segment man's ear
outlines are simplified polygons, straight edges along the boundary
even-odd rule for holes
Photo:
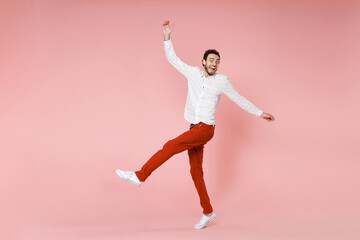
[[[202,60],[202,66],[205,66],[206,61],[203,59]]]

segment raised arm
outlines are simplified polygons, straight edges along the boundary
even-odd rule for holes
[[[171,39],[170,40],[170,35],[174,27],[174,25],[170,26],[169,21],[165,21],[163,24],[164,42],[164,47],[167,60],[181,73],[186,77],[190,75],[195,69],[195,67],[191,66],[188,65],[180,60],[177,56],[174,50]]]

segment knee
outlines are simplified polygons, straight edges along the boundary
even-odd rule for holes
[[[163,150],[172,152],[177,153],[179,148],[177,142],[173,140],[170,140],[166,142],[163,146]]]

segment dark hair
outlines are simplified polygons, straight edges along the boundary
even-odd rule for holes
[[[220,55],[218,51],[214,49],[208,49],[210,50],[206,50],[203,56],[203,60],[205,60],[206,61],[209,54],[216,54],[220,59]]]

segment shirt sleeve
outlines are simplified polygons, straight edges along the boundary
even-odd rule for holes
[[[193,72],[195,68],[194,66],[190,66],[180,60],[177,56],[174,50],[173,45],[171,39],[164,41],[164,47],[167,60],[169,61],[171,65],[172,65],[181,73],[186,77],[187,77]]]
[[[225,94],[234,102],[240,107],[246,111],[257,116],[258,117],[260,117],[263,112],[263,111],[259,109],[253,104],[238,93],[233,87],[228,78],[226,78],[223,87],[223,93]]]

